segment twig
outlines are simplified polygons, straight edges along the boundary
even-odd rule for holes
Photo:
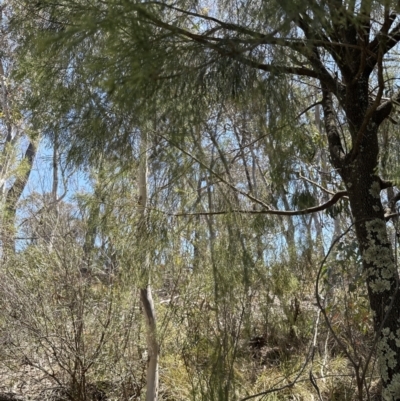
[[[246,401],[258,397],[264,397],[269,394],[293,387],[293,386],[300,381],[298,380],[304,371],[307,366],[309,361],[313,359],[315,350],[315,340],[317,335],[319,320],[319,314],[317,317],[315,324],[315,328],[314,333],[309,349],[308,354],[304,362],[293,381],[291,381],[285,385],[280,387],[276,387],[279,383],[286,379],[284,377],[280,382],[276,383],[274,387],[268,390],[242,398],[240,401]]]
[[[334,195],[335,193],[331,191],[330,191],[319,184],[315,182],[300,174],[299,173],[299,178],[300,178],[308,182],[322,190],[322,191],[327,193],[331,195]]]
[[[318,307],[322,313],[329,330],[332,334],[335,340],[342,349],[344,353],[349,360],[355,368],[359,365],[357,363],[350,354],[346,347],[343,343],[339,338],[334,330],[328,317],[326,311],[325,306],[322,305],[322,301],[319,292],[319,283],[321,276],[323,267],[325,263],[331,252],[336,245],[340,239],[344,237],[356,223],[354,221],[342,234],[335,238],[323,259],[320,264],[316,280],[315,289],[315,294]]]

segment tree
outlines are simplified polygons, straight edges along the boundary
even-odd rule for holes
[[[150,279],[150,258],[148,242],[148,238],[150,234],[148,231],[148,219],[147,215],[148,201],[148,147],[147,132],[141,134],[140,144],[139,167],[138,175],[139,197],[138,202],[140,213],[140,218],[138,224],[138,236],[139,240],[142,244],[142,257],[140,258],[143,280],[145,280],[140,291],[140,296],[147,325],[148,368],[147,369],[147,384],[146,401],[157,400],[159,382],[158,375],[159,344],[157,337],[157,325]]]
[[[12,78],[12,74],[15,68],[15,55],[13,51],[13,45],[9,38],[9,11],[4,3],[0,7],[0,38],[1,46],[0,69],[0,78],[1,94],[0,98],[1,116],[1,123],[0,168],[0,207],[2,211],[0,237],[2,258],[6,257],[8,253],[15,251],[15,223],[18,203],[28,181],[36,154],[38,137],[32,132],[28,132],[25,122],[17,107],[18,100],[21,96],[22,89]]]
[[[305,93],[311,93],[308,108],[322,104],[327,147],[333,174],[341,178],[340,190],[322,205],[306,205],[300,210],[272,210],[259,194],[245,190],[221,173],[218,167],[196,158],[197,162],[237,196],[229,210],[207,210],[215,214],[236,212],[298,216],[326,209],[344,198],[348,198],[359,246],[378,346],[379,364],[385,400],[400,400],[400,353],[398,348],[400,312],[399,277],[386,227],[387,221],[380,192],[395,185],[379,176],[379,152],[380,132],[400,101],[400,95],[388,74],[400,37],[397,2],[364,0],[331,0],[293,3],[284,1],[247,2],[239,5],[235,2],[221,1],[209,8],[207,4],[182,1],[176,3],[109,1],[104,2],[66,1],[55,3],[45,0],[35,5],[21,2],[19,26],[26,30],[20,50],[23,55],[23,68],[33,90],[30,104],[36,111],[32,121],[35,127],[49,126],[59,134],[63,145],[76,162],[94,161],[99,148],[120,156],[127,142],[135,140],[135,130],[148,129],[148,121],[157,109],[157,129],[151,133],[189,155],[190,130],[210,120],[214,111],[233,104],[249,115],[253,123],[250,144],[261,140],[262,127],[277,130],[276,142],[287,141],[292,148],[304,155],[302,120],[295,113]],[[278,112],[280,123],[289,124],[292,136],[282,134],[284,130],[272,122]],[[48,94],[48,101],[43,101],[43,93]],[[257,210],[247,209],[252,202]],[[42,119],[43,113],[53,118]],[[315,93],[306,90],[315,86]],[[34,16],[28,19],[26,10]],[[203,147],[202,138],[196,144]],[[291,84],[298,80],[297,89]]]

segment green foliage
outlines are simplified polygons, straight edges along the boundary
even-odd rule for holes
[[[338,50],[326,38],[347,27],[362,32],[369,2],[345,1],[332,8],[332,2],[277,1],[241,2],[222,1],[215,3],[178,1],[174,3],[138,1],[41,0],[37,5],[29,1],[14,1],[12,35],[20,66],[13,77],[26,88],[15,118],[26,117],[29,137],[44,132],[71,166],[85,167],[91,192],[74,194],[70,202],[51,209],[49,201],[35,194],[25,200],[30,217],[22,224],[21,233],[33,236],[6,265],[1,297],[4,311],[2,331],[12,327],[28,359],[50,359],[53,348],[58,356],[56,380],[76,386],[84,379],[117,381],[117,396],[141,398],[144,342],[141,320],[134,295],[152,279],[161,346],[161,397],[174,399],[234,400],[274,388],[279,381],[290,384],[299,370],[311,340],[322,355],[306,358],[308,364],[295,386],[267,394],[264,399],[310,399],[316,395],[308,371],[318,371],[320,391],[328,399],[351,399],[355,393],[351,378],[323,377],[350,371],[343,355],[365,363],[367,376],[373,378],[373,367],[368,367],[368,352],[374,348],[368,333],[373,325],[369,318],[357,243],[344,239],[320,271],[328,321],[321,323],[314,305],[314,290],[320,256],[325,254],[333,233],[342,232],[349,223],[346,205],[336,204],[324,213],[289,218],[262,214],[268,209],[303,210],[325,202],[341,187],[337,170],[328,167],[327,142],[321,127],[319,64],[327,66],[329,78],[335,80],[331,65],[357,44],[347,44]],[[148,207],[146,211],[146,235],[140,235],[139,180],[140,138],[144,131],[148,139]],[[396,132],[381,140],[387,152],[382,155],[381,170],[396,178],[396,155],[388,150],[399,146]],[[335,117],[345,149],[350,150],[352,135],[338,95]],[[377,20],[384,4],[376,0],[370,7]],[[256,351],[249,345],[256,337],[262,345]],[[148,270],[143,275],[142,262],[148,256]],[[78,322],[86,327],[79,334],[76,329]],[[332,329],[341,343],[332,342]],[[313,60],[316,48],[323,50]],[[302,23],[313,31],[309,35]]]

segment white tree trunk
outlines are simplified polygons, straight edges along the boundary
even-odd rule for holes
[[[138,202],[140,217],[138,229],[139,238],[145,239],[142,243],[143,249],[139,250],[143,253],[142,263],[143,277],[147,282],[146,288],[140,288],[140,296],[146,321],[147,332],[146,336],[148,356],[146,401],[156,401],[158,394],[158,372],[159,346],[157,336],[156,318],[150,282],[150,257],[146,241],[148,237],[147,214],[147,192],[148,184],[147,133],[142,132],[140,147],[139,174],[138,173],[139,193],[139,198]]]
[[[146,382],[147,386],[146,391],[146,401],[156,401],[158,394],[158,386],[159,376],[158,372],[159,350],[159,346],[157,338],[156,325],[156,319],[150,283],[146,288],[140,289],[140,295],[147,326],[147,334],[146,338],[148,351],[148,361]]]

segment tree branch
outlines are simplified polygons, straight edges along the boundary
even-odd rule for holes
[[[394,104],[395,105],[400,106],[400,92],[397,93],[397,94],[390,99],[381,104],[375,111],[374,120],[378,125],[384,121],[390,114],[393,109]]]
[[[22,176],[18,177],[12,186],[9,190],[7,194],[6,200],[6,204],[8,209],[14,211],[16,206],[16,203],[20,197],[25,187],[30,175],[32,169],[33,163],[36,153],[36,147],[32,140],[29,144],[25,152],[23,160],[26,160],[28,165],[26,170]]]
[[[371,28],[371,7],[372,3],[371,0],[362,0],[360,8],[361,25],[361,29],[362,29],[359,36],[359,40],[363,42],[363,43],[367,45],[369,41],[370,32]]]
[[[161,211],[161,212],[171,216],[190,216],[213,215],[221,215],[231,213],[233,212],[247,214],[266,214],[288,216],[293,216],[309,214],[325,210],[335,204],[343,197],[347,196],[347,191],[340,191],[334,194],[331,199],[323,204],[317,206],[295,211],[271,210],[268,205],[259,199],[235,187],[233,184],[226,180],[219,174],[189,152],[184,149],[179,145],[160,134],[155,133],[160,137],[182,152],[208,171],[231,189],[255,203],[263,207],[263,210],[251,210],[233,209],[229,211],[225,211],[184,213],[170,213]]]
[[[382,38],[381,40],[387,38],[385,45],[384,53],[386,54],[389,51],[399,42],[400,38],[400,21],[387,36]],[[392,14],[393,16],[396,14]]]
[[[313,67],[316,72],[318,72],[318,79],[326,84],[329,89],[339,98],[341,98],[339,88],[343,90],[342,84],[336,79],[335,80],[325,67],[320,58],[317,46],[317,42],[323,42],[324,43],[323,47],[329,51],[334,59],[338,62],[338,57],[335,51],[331,48],[329,40],[326,42],[327,38],[317,35],[318,41],[314,41],[316,35],[315,31],[305,21],[306,16],[298,16],[297,24],[304,34],[309,42],[313,44],[311,52],[304,51],[300,53],[307,58]],[[339,46],[339,50],[343,47]]]
[[[234,59],[249,67],[254,68],[267,72],[285,73],[311,77],[324,81],[331,91],[335,93],[338,86],[337,82],[325,68],[322,63],[314,57],[308,57],[315,70],[308,68],[291,66],[264,64],[246,57],[242,53],[247,50],[236,47],[234,39],[226,38],[217,38],[193,33],[185,29],[172,25],[161,20],[156,17],[140,5],[135,9],[139,14],[155,25],[176,34],[181,35],[197,43],[200,43],[210,49],[215,51],[222,56]],[[282,39],[271,37],[264,36],[264,42],[262,36],[253,43],[262,44],[278,44]],[[304,50],[308,48],[298,42],[294,42],[291,47],[307,58],[307,55],[300,51],[300,48]],[[253,31],[252,36],[257,35]],[[288,41],[284,44],[288,47]]]
[[[332,95],[327,88],[323,86],[323,98],[322,102],[324,114],[325,127],[327,135],[329,145],[329,149],[332,161],[335,168],[341,168],[345,157],[345,153],[343,148],[341,142],[340,136],[337,128],[336,123],[333,104]]]
[[[379,86],[378,93],[374,102],[371,106],[367,111],[360,128],[356,136],[351,153],[350,162],[354,161],[357,156],[367,128],[371,118],[375,117],[375,114],[380,104],[381,99],[383,94],[384,87],[385,87],[383,75],[383,51],[379,49],[378,60],[378,84]],[[376,118],[374,118],[374,119],[377,124]]]
[[[227,211],[218,211],[202,212],[184,213],[186,212],[178,213],[173,213],[161,212],[168,215],[176,217],[187,216],[192,216],[223,215],[232,213],[251,214],[262,214],[271,215],[290,216],[294,216],[310,214],[325,210],[330,207],[337,203],[340,199],[347,196],[347,191],[339,191],[328,201],[322,204],[317,206],[299,210],[295,211],[281,210],[272,210],[268,209],[260,210],[252,210],[234,209]]]
[[[192,16],[208,21],[214,22],[219,25],[223,29],[234,31],[239,33],[248,35],[258,39],[274,38],[275,34],[281,31],[283,26],[278,27],[272,32],[266,35],[249,29],[243,26],[232,23],[227,23],[214,17],[205,14],[201,14],[183,9],[175,6],[164,3],[161,3],[157,1],[150,1],[145,4],[152,4],[171,9],[179,12],[183,14]]]
[[[319,188],[322,191],[331,195],[334,195],[334,192],[330,191],[329,190],[325,188],[321,185],[315,182],[300,174],[299,173],[299,178],[300,178]]]
[[[372,54],[368,57],[366,73],[369,75],[374,68],[378,60],[376,53],[379,49],[380,45],[383,41],[386,41],[383,53],[385,54],[393,47],[397,44],[400,39],[400,22],[396,25],[390,34],[388,34],[389,30],[393,24],[397,16],[398,15],[394,12],[387,14],[380,30],[375,37],[369,44],[368,49]]]
[[[196,157],[176,143],[170,140],[159,133],[154,134],[157,135],[189,157],[200,165],[221,181],[223,183],[236,192],[252,201],[252,202],[256,203],[265,209],[269,209],[269,206],[264,202],[248,193],[237,188],[231,183],[224,178],[219,174]]]

